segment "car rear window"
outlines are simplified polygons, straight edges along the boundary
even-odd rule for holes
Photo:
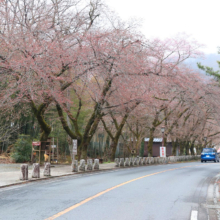
[[[209,153],[213,152],[213,149],[209,148],[211,149],[203,149],[203,153]]]

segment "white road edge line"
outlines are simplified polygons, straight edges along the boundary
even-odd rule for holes
[[[197,220],[198,218],[198,211],[192,210],[191,215],[191,216],[190,220]]]

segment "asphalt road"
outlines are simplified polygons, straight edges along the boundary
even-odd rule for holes
[[[76,175],[54,179],[41,181],[0,189],[0,219],[5,220],[21,220],[62,219],[99,220],[131,220],[185,220],[190,219],[192,210],[198,211],[198,220],[207,220],[207,210],[203,207],[206,201],[208,185],[212,182],[214,177],[220,172],[220,163],[203,163],[195,162],[193,163],[188,163],[161,165],[148,166],[120,169],[109,171]]]

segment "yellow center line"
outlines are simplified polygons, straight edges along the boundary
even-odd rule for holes
[[[179,168],[175,168],[162,171],[150,174],[133,179],[120,184],[105,190],[99,193],[84,200],[62,211],[44,220],[53,220],[63,215],[80,206],[98,197],[99,197],[104,194],[110,191],[125,185],[132,182],[145,178],[151,176],[159,174],[166,172],[175,170],[180,169],[196,166],[203,166],[201,165],[195,165],[191,166],[184,166]]]

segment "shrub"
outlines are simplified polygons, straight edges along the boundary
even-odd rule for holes
[[[20,135],[13,147],[13,151],[11,155],[12,159],[14,159],[16,163],[20,163],[30,161],[31,157],[32,149],[32,144],[29,135]]]

